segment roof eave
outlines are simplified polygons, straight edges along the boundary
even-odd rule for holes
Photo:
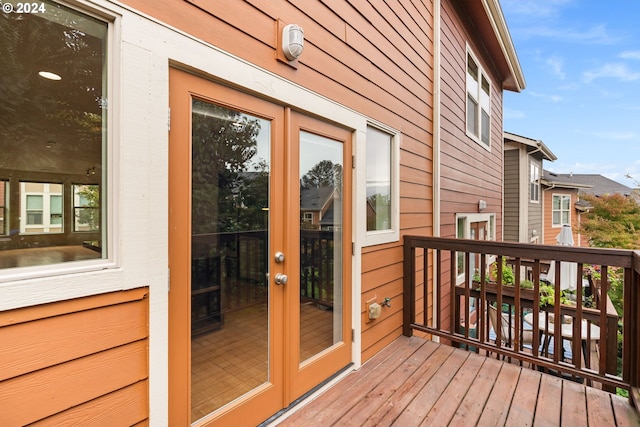
[[[498,0],[482,0],[482,4],[485,10],[487,17],[501,50],[502,55],[502,59],[509,71],[509,75],[505,76],[503,83],[503,88],[510,91],[519,92],[523,90],[526,86],[524,75],[520,65],[518,57],[507,26],[503,13]]]

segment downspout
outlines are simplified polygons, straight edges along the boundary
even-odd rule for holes
[[[433,67],[434,71],[434,80],[433,84],[434,90],[433,98],[434,102],[433,109],[433,196],[433,235],[438,238],[441,235],[440,230],[441,223],[440,216],[440,144],[440,116],[441,110],[440,105],[441,101],[440,86],[440,15],[440,0],[434,0],[434,63]]]
[[[433,142],[433,174],[432,178],[433,184],[433,235],[438,238],[441,234],[440,229],[441,224],[440,181],[440,151],[441,147],[440,140],[440,121],[441,107],[440,62],[441,42],[440,31],[441,5],[440,0],[433,0],[433,9],[434,23],[433,28],[434,36],[433,85],[434,89],[433,100],[433,132],[432,136]],[[433,309],[432,318],[437,319],[439,307],[440,290],[433,285]],[[433,261],[433,279],[439,274],[439,266]],[[433,341],[438,341],[436,336]],[[437,283],[434,279],[432,283]]]

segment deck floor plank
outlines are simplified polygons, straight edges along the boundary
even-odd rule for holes
[[[315,425],[330,425],[336,422],[362,398],[369,390],[383,379],[378,373],[387,371],[400,365],[418,349],[425,344],[420,340],[412,340],[402,347],[394,346],[388,346],[382,351],[369,363],[364,364],[357,373],[359,375],[350,375],[340,382],[340,386],[331,388],[323,394],[321,401],[312,401],[303,413],[296,413],[286,421],[286,425],[296,426]],[[376,375],[372,375],[375,371]]]
[[[614,411],[615,420],[618,427],[636,427],[640,426],[640,418],[634,408],[629,404],[628,400],[625,399],[619,396],[611,396],[611,400]]]
[[[372,427],[392,424],[414,398],[416,390],[420,390],[424,388],[425,384],[437,373],[440,367],[454,351],[453,347],[439,346],[429,359],[423,362],[422,364],[414,373],[394,394],[387,402],[376,409],[373,413],[365,422],[363,426],[368,427]]]
[[[500,371],[491,392],[491,396],[486,405],[478,422],[478,427],[485,427],[501,425],[505,425],[520,373],[520,368],[514,365],[500,361],[501,365]]]
[[[482,369],[478,373],[463,400],[460,404],[449,424],[449,427],[463,427],[472,425],[476,425],[491,394],[494,385],[500,372],[502,364],[494,359],[489,358],[485,358]]]
[[[538,402],[535,414],[534,426],[545,426],[560,425],[561,417],[562,387],[562,379],[549,375],[542,375],[541,374],[540,387],[538,394]]]
[[[400,388],[431,355],[438,347],[435,345],[423,345],[410,357],[406,361],[406,362],[384,376],[380,383],[375,387],[362,399],[347,412],[343,416],[340,421],[340,424],[346,426],[361,426],[371,416],[372,408],[379,408],[392,397],[395,392]]]
[[[612,406],[610,395],[596,392],[593,388],[587,388],[586,390],[588,417],[589,425],[596,426],[615,425],[615,418],[613,414],[613,404]]]
[[[432,376],[429,381],[422,389],[418,391],[415,397],[399,416],[392,425],[400,427],[413,426],[420,425],[428,413],[441,395],[453,379],[453,378],[470,354],[466,352],[453,352],[439,368],[436,375]]]
[[[372,427],[430,425],[467,426],[531,426],[640,427],[640,418],[627,400],[601,390],[492,358],[488,358],[416,337],[400,337],[356,371],[346,377],[324,392],[296,406],[284,416],[272,421],[268,426],[363,426]]]
[[[566,410],[562,412],[561,424],[568,426],[588,426],[586,393],[585,388],[579,384],[572,382],[564,382],[562,392],[562,407],[571,408],[571,410]]]
[[[458,371],[426,417],[423,421],[422,425],[432,426],[443,425],[448,425],[470,389],[473,382],[477,376],[486,358],[486,357],[471,353],[467,359]]]
[[[534,416],[536,412],[537,397],[540,393],[542,373],[526,369],[525,371],[521,369],[519,375],[517,385],[514,391],[505,426],[533,426]]]

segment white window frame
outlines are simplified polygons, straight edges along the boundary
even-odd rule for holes
[[[106,217],[107,228],[102,250],[106,251],[105,258],[78,261],[70,263],[66,262],[26,267],[17,267],[0,270],[0,295],[4,283],[20,281],[31,288],[30,294],[34,294],[34,286],[26,280],[46,278],[55,283],[64,283],[69,274],[94,272],[99,274],[107,269],[116,270],[119,266],[119,253],[117,245],[116,231],[118,220],[115,216],[118,210],[115,204],[114,188],[118,186],[114,159],[118,156],[115,133],[118,128],[118,118],[113,106],[117,104],[117,95],[120,82],[118,71],[119,56],[120,24],[121,16],[114,11],[92,4],[81,2],[71,4],[65,1],[53,0],[58,3],[81,14],[88,15],[107,24],[106,49],[106,96],[105,105],[107,109],[105,128],[106,132],[102,157],[104,174],[102,188],[106,189],[105,199],[106,206],[101,206],[101,217]],[[122,286],[101,285],[93,289],[91,285],[85,285],[85,289],[81,290],[60,286],[60,291],[43,296],[43,302],[53,302],[65,299],[122,289]],[[24,301],[11,301],[10,308],[24,306]],[[12,284],[8,289],[19,294],[20,287]],[[31,298],[33,304],[39,304],[39,299]],[[42,283],[50,288],[56,285],[46,285],[44,280]],[[50,215],[47,211],[42,215]],[[0,303],[0,310],[4,309]]]
[[[551,212],[552,228],[559,228],[565,225],[571,225],[571,195],[567,194],[561,194],[555,193],[557,194],[552,194],[551,207]],[[556,197],[560,197],[560,209],[554,209],[554,201]],[[556,223],[554,220],[554,212],[560,212],[560,223]],[[566,223],[562,221],[562,214],[564,211],[568,212],[568,220]],[[567,209],[563,209],[563,199],[569,199],[569,205]]]
[[[457,238],[469,239],[471,234],[471,224],[479,222],[488,222],[488,228],[485,241],[496,241],[496,213],[457,213],[455,219],[455,234]],[[456,274],[457,276],[456,283],[461,284],[464,282],[465,274],[464,258],[461,266],[457,260],[456,265]],[[490,255],[487,259],[487,265],[488,265],[495,261],[495,257]],[[460,230],[459,226],[460,220],[464,221],[463,230]],[[459,271],[463,271],[460,275]],[[456,252],[456,257],[458,256]]]
[[[491,100],[492,84],[491,80],[485,72],[477,58],[473,53],[467,44],[465,62],[465,79],[466,83],[465,98],[465,129],[467,136],[484,148],[490,151],[491,145],[491,124],[492,120],[491,107]],[[469,115],[469,107],[471,109],[470,96],[476,104],[477,111],[473,128],[477,130],[477,134],[470,130]],[[477,66],[477,76],[472,76],[469,70],[469,59]],[[483,126],[483,110],[488,116],[488,125]],[[483,89],[483,81],[486,81],[488,85],[488,94]],[[482,138],[485,132],[488,138],[485,142]]]
[[[532,161],[531,160],[529,168],[529,202],[534,203],[540,203],[540,165]]]
[[[63,188],[63,183],[34,183],[42,186],[42,191],[26,191],[26,185],[32,182],[20,182],[20,209],[21,213],[20,228],[20,233],[26,235],[55,234],[59,234],[64,232],[64,223],[56,224],[51,222],[52,211],[51,208],[51,199],[56,196],[64,198],[64,188],[59,192],[51,190],[51,184],[58,185]],[[42,207],[40,210],[42,217],[41,222],[36,224],[28,224],[29,211],[27,202],[30,196],[40,197],[42,202]],[[30,230],[43,230],[41,231],[32,231]],[[64,213],[64,205],[62,208]]]
[[[359,187],[365,189],[362,196],[358,196],[358,202],[362,207],[360,217],[362,219],[356,222],[361,225],[364,234],[363,247],[400,241],[400,199],[399,195],[400,191],[400,132],[397,130],[383,124],[369,120],[367,123],[367,130],[370,128],[386,133],[390,136],[390,142],[391,160],[390,175],[391,183],[390,188],[391,192],[390,225],[389,229],[367,231],[367,227],[366,172],[367,168],[366,155],[366,134],[363,142],[357,145],[356,168],[360,171],[357,175]]]

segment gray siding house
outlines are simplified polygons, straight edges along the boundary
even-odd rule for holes
[[[503,240],[508,241],[526,243],[542,243],[543,219],[543,201],[540,183],[542,177],[544,160],[553,161],[558,159],[543,142],[504,131],[504,219]]]

